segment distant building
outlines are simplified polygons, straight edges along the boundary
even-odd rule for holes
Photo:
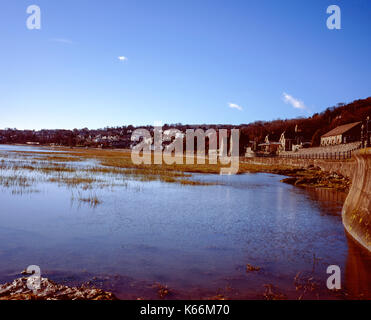
[[[295,152],[299,151],[301,149],[306,148],[310,148],[311,146],[311,142],[301,142],[298,144],[293,144],[292,147],[292,151]]]
[[[280,137],[279,144],[280,142],[279,151],[291,151],[295,141],[295,139],[294,135],[287,134],[285,130],[281,135]]]
[[[361,122],[351,123],[347,124],[337,127],[332,130],[321,136],[321,146],[325,146],[343,144],[352,142],[356,141],[360,141],[361,135]]]
[[[263,151],[268,154],[276,154],[279,149],[281,145],[281,143],[279,142],[271,142],[269,138],[269,136],[268,134],[265,138],[265,142],[258,145],[261,149]]]
[[[245,157],[250,158],[255,157],[256,154],[255,153],[252,149],[251,147],[246,147],[245,156]]]

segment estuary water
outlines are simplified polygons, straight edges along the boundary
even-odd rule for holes
[[[342,271],[342,286],[353,294],[369,294],[370,279],[367,274],[370,266],[370,257],[347,239],[341,220],[341,208],[346,195],[340,192],[321,189],[302,189],[280,182],[283,176],[261,173],[228,176],[195,174],[192,179],[219,183],[206,186],[189,186],[155,181],[145,182],[127,179],[125,186],[98,188],[94,192],[101,204],[94,206],[75,200],[77,191],[67,186],[44,182],[35,182],[31,192],[14,192],[9,188],[2,187],[0,194],[0,282],[10,281],[19,276],[20,272],[30,265],[39,265],[44,276],[70,285],[88,283],[113,291],[119,298],[156,297],[156,286],[167,286],[176,298],[181,297],[194,298],[220,296],[245,299],[262,298],[270,287],[289,298],[297,298],[301,292],[296,290],[295,282],[316,280],[323,298],[334,298],[325,289],[327,276],[326,270],[329,265],[338,265]],[[15,151],[14,147],[0,146],[1,152]],[[260,270],[247,271],[247,264]]]

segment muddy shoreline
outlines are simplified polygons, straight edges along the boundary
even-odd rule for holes
[[[84,286],[78,287],[71,287],[59,284],[56,283],[46,278],[41,278],[36,290],[30,290],[27,277],[23,277],[14,280],[13,282],[0,285],[0,300],[117,300],[114,294],[95,288],[89,288]]]
[[[349,192],[351,185],[351,181],[349,178],[337,173],[331,173],[323,171],[319,168],[311,167],[312,168],[304,169],[278,170],[273,173],[289,176],[289,178],[282,179],[281,182],[282,182],[302,187],[327,188],[334,189],[340,191]]]

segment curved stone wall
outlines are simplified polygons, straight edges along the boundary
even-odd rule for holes
[[[352,185],[343,207],[342,217],[344,226],[347,231],[357,242],[370,251],[371,251],[371,148],[360,150],[354,153],[356,163],[354,167],[354,171],[352,177]]]

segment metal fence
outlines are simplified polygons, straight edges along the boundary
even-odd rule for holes
[[[284,154],[278,156],[282,158],[297,159],[315,159],[336,160],[344,160],[349,159],[351,158],[354,151],[359,149],[362,147],[358,147],[348,151],[328,152],[320,152],[304,154],[296,153],[298,154]]]
[[[341,160],[350,159],[352,156],[352,151],[345,151],[343,152],[337,152],[325,153],[305,154],[296,154],[284,155],[280,155],[281,158],[304,159],[318,159],[337,160]]]

